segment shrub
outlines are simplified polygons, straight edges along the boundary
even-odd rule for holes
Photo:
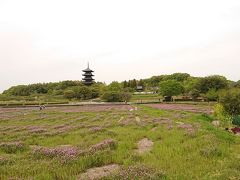
[[[212,88],[214,89],[210,89],[206,94],[206,97],[208,101],[216,101],[218,98],[218,91],[217,93],[216,89]]]
[[[126,102],[130,100],[131,96],[131,94],[127,92],[120,92],[109,91],[105,92],[102,96],[102,99],[108,102]]]
[[[131,93],[127,92],[122,92],[121,95],[122,101],[127,102],[131,99],[132,95]]]
[[[109,92],[105,92],[102,96],[102,99],[108,102],[118,102],[122,99],[120,99],[120,93],[118,92],[107,91]]]
[[[214,116],[215,116],[217,120],[219,120],[224,123],[226,123],[226,125],[231,121],[231,117],[227,114],[222,104],[218,103],[218,104],[214,106]]]
[[[64,97],[68,99],[71,99],[75,97],[75,92],[71,90],[66,90],[64,93]]]
[[[240,116],[234,116],[233,119],[232,123],[235,125],[240,126]]]
[[[233,89],[225,91],[220,94],[220,98],[219,100],[221,104],[222,104],[224,109],[229,115],[233,117],[234,116],[236,116],[240,114],[240,89]]]
[[[224,121],[226,118],[226,113],[223,106],[221,105],[223,104],[218,104],[214,106],[214,116],[219,120]]]

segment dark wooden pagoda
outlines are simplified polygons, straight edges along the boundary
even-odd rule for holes
[[[93,84],[94,82],[93,76],[95,75],[91,74],[95,71],[92,71],[89,67],[89,62],[88,65],[87,69],[83,70],[84,74],[83,75],[83,79],[82,79],[84,84],[89,86]]]

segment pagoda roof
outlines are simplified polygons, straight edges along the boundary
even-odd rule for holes
[[[86,74],[81,74],[84,76],[95,76],[91,73],[84,73]]]
[[[84,72],[95,72],[89,68],[89,64],[88,62],[88,67],[87,68],[82,71]]]
[[[84,72],[94,72],[94,71],[88,68],[84,70],[82,71]]]
[[[91,77],[86,77],[81,80],[95,80]]]

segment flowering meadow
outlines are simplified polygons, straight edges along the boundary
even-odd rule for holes
[[[240,171],[240,137],[226,131],[221,127],[215,127],[211,122],[215,120],[213,114],[199,111],[194,111],[167,109],[163,110],[148,106],[140,105],[135,106],[125,105],[105,106],[96,106],[62,107],[48,107],[44,110],[40,111],[36,108],[0,108],[0,179],[85,179],[239,179]]]

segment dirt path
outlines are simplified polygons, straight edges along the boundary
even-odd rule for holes
[[[72,106],[55,106],[48,107],[48,106],[41,112],[50,111],[71,112],[92,112],[109,111],[115,110],[122,111],[128,111],[134,108],[130,105],[122,105],[118,104],[120,105],[90,105]],[[37,107],[25,107],[7,108],[8,107],[2,108],[0,106],[0,117],[1,117],[14,114],[22,114],[33,111],[39,111],[39,107],[35,106]]]
[[[147,106],[159,109],[168,110],[173,110],[186,111],[200,113],[205,113],[209,114],[213,112],[212,107],[206,106],[193,105],[181,104],[149,104],[145,105]]]

